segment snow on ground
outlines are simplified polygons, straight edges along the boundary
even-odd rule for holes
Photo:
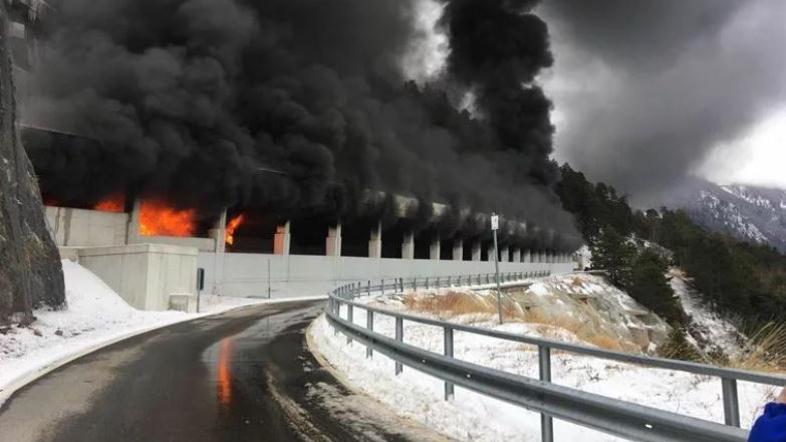
[[[684,272],[676,267],[669,270],[670,285],[678,297],[686,313],[690,316],[692,321],[687,338],[705,353],[721,351],[727,356],[732,358],[739,357],[743,351],[744,338],[733,324],[708,308],[702,301],[698,293],[690,287],[690,280]]]
[[[357,343],[349,344],[343,335],[336,336],[324,317],[320,317],[309,330],[314,347],[349,385],[377,399],[404,417],[416,420],[448,436],[461,440],[484,441],[540,441],[539,414],[458,388],[454,402],[444,402],[442,382],[407,367],[401,376],[395,376],[393,361],[376,353],[371,361],[365,358],[365,348]],[[724,422],[720,379],[667,370],[647,368],[555,351],[551,358],[554,383],[605,396],[718,422]],[[534,347],[464,333],[455,332],[454,352],[457,358],[524,376],[538,378],[538,353]],[[740,381],[739,385],[742,426],[749,427],[764,405],[776,396],[777,388]],[[492,321],[480,322],[474,317],[471,325],[579,343],[577,336],[563,329],[560,334],[536,324],[508,323],[500,326]],[[405,322],[404,342],[436,352],[442,352],[442,330],[435,327]],[[610,441],[620,439],[555,420],[555,440]],[[394,338],[394,321],[389,317],[375,315],[375,331]],[[365,311],[355,308],[354,323],[363,326],[366,322]]]
[[[114,291],[87,269],[69,260],[63,260],[67,307],[62,310],[41,309],[34,312],[37,319],[30,328],[10,328],[6,334],[0,334],[0,405],[5,397],[4,390],[24,378],[58,361],[104,343],[141,332],[242,306],[262,302],[254,299],[211,296],[203,296],[203,311],[200,315],[173,311],[155,312],[140,311],[131,307]]]

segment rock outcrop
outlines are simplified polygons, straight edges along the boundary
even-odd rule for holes
[[[64,304],[65,298],[63,276],[58,251],[47,230],[39,188],[30,162],[21,143],[16,124],[16,105],[14,97],[13,67],[9,50],[7,2],[0,2],[0,323],[7,322],[17,313],[22,324],[33,321],[32,310],[40,305],[58,306]]]

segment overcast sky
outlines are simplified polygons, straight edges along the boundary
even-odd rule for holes
[[[786,4],[784,0],[691,0],[686,2],[650,0],[547,0],[537,11],[549,23],[556,63],[553,69],[540,78],[555,103],[554,120],[557,128],[556,159],[569,162],[595,179],[609,181],[644,203],[655,202],[685,177],[695,174],[720,182],[743,182],[786,187]]]

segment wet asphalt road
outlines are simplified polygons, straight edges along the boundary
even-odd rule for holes
[[[0,410],[0,442],[183,441],[277,441],[422,440],[431,438],[385,411],[368,399],[350,392],[317,363],[305,344],[305,329],[321,311],[323,303],[301,302],[248,308],[155,331],[106,348],[59,369],[20,390]]]

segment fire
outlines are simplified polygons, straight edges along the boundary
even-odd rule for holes
[[[234,236],[235,232],[240,225],[244,222],[245,218],[245,214],[239,214],[230,220],[226,228],[225,242],[229,245],[234,245]]]
[[[106,212],[121,213],[125,211],[125,196],[122,194],[114,194],[106,197],[100,201],[94,206],[94,210]]]
[[[168,206],[163,202],[158,200],[144,200],[140,206],[140,233],[145,236],[169,236],[184,237],[193,236],[196,230],[196,211],[192,209],[179,210]]]

